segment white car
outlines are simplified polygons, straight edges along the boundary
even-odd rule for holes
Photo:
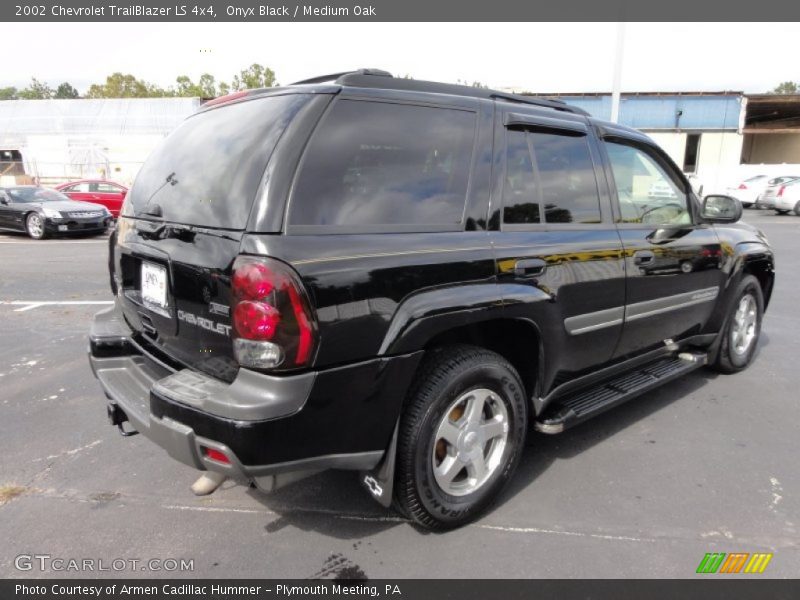
[[[727,194],[738,199],[744,208],[749,208],[755,204],[760,194],[766,189],[769,179],[768,175],[757,175],[745,179],[736,185],[727,187]]]
[[[796,216],[800,216],[800,179],[795,179],[778,187],[777,191],[774,197],[774,208],[777,214],[786,214],[792,210]]]
[[[756,200],[755,208],[775,209],[775,199],[779,189],[788,183],[800,179],[796,176],[780,176],[769,180],[765,188]]]

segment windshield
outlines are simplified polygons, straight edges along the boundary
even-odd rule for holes
[[[271,154],[287,125],[310,96],[302,94],[290,94],[249,100],[201,112],[188,118],[153,151],[141,169],[129,194],[134,216],[148,218],[159,214],[164,220],[179,223],[228,229],[243,229]]]
[[[7,188],[7,192],[13,202],[18,203],[35,203],[57,201],[69,201],[69,198],[57,191],[45,188],[26,187],[24,188]]]

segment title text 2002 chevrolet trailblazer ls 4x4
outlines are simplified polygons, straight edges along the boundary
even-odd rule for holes
[[[708,195],[701,204],[674,163],[643,133],[596,119],[567,104],[489,90],[395,78],[382,71],[362,70],[285,87],[241,92],[212,102],[188,119],[148,158],[127,198],[111,243],[110,268],[115,307],[95,315],[90,336],[91,365],[105,392],[112,424],[143,433],[184,464],[248,481],[266,491],[325,468],[357,470],[372,495],[426,527],[445,530],[480,515],[512,477],[530,427],[554,434],[704,365],[729,373],[745,368],[753,358],[774,279],[773,254],[763,234],[739,221],[742,207],[732,197]]]

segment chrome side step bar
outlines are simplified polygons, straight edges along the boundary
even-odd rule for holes
[[[707,354],[703,352],[691,352],[688,351],[654,361],[589,388],[578,391],[568,396],[554,401],[535,422],[535,428],[542,433],[555,434],[604,412],[609,409],[641,395],[663,384],[704,366],[707,362]]]

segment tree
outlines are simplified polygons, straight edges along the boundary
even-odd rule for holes
[[[200,76],[199,81],[195,84],[187,75],[180,76],[176,79],[177,87],[175,90],[175,95],[183,97],[191,97],[212,98],[217,96],[217,88],[215,78],[207,72]]]
[[[79,93],[72,85],[67,82],[62,82],[57,88],[53,97],[59,99],[75,99],[79,97]]]
[[[7,87],[0,88],[0,101],[5,100],[13,100],[18,99],[18,91],[16,87],[11,86]]]
[[[458,79],[457,82],[460,85],[477,88],[488,88],[488,86],[478,81],[474,81],[470,83],[466,80],[461,81],[463,80]]]
[[[800,87],[797,82],[791,81],[786,81],[781,83],[773,89],[770,93],[775,94],[796,94],[800,91]]]
[[[53,91],[45,82],[41,82],[35,78],[32,78],[31,83],[27,88],[19,91],[18,97],[22,99],[48,99],[53,97]]]
[[[124,74],[120,72],[116,72],[107,77],[105,84],[92,84],[89,89],[86,95],[87,98],[136,98],[159,97],[169,96],[174,94],[157,86],[138,79],[130,74]]]
[[[176,78],[177,87],[174,93],[178,96],[185,97],[193,97],[201,95],[199,87],[191,81],[191,79],[187,76],[183,75]]]
[[[217,94],[217,88],[215,79],[213,75],[205,73],[200,76],[198,83],[198,87],[200,92],[199,96],[205,98],[214,98]]]
[[[234,77],[230,87],[235,91],[276,86],[275,73],[270,69],[261,65],[254,63]]]

